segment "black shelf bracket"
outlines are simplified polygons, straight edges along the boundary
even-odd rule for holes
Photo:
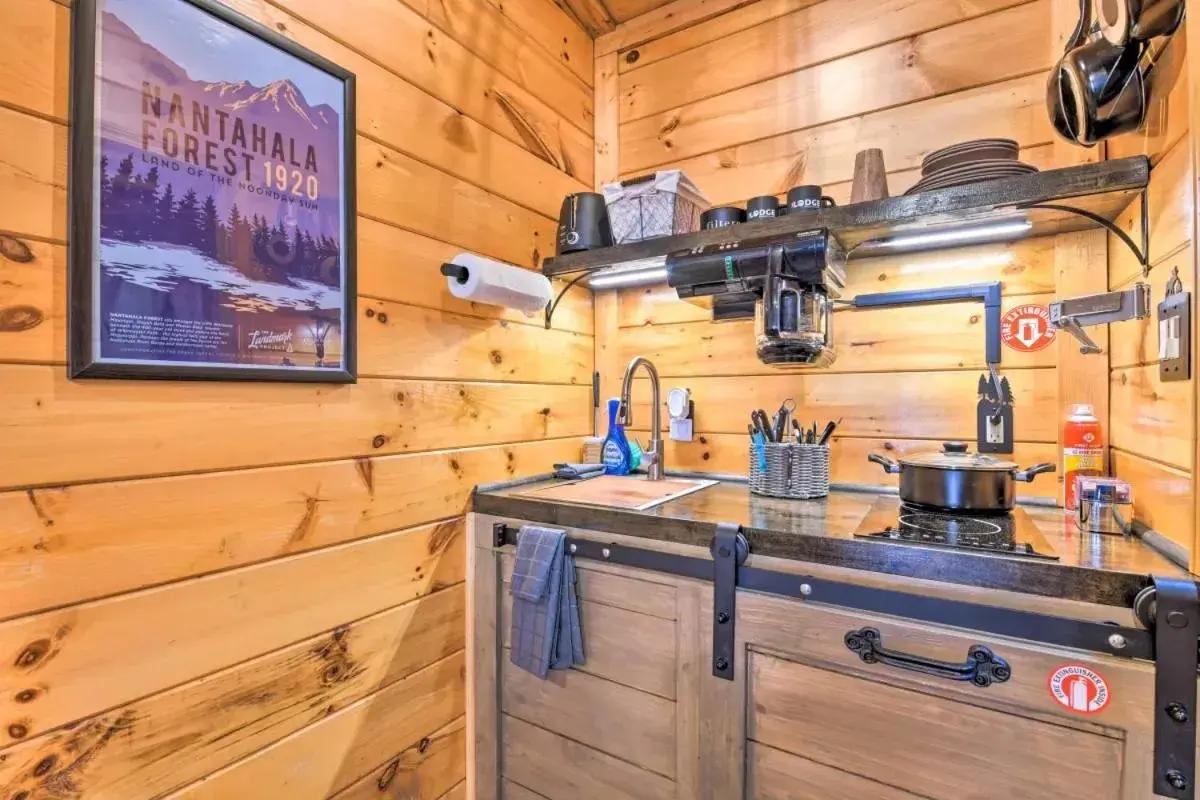
[[[588,270],[577,275],[568,282],[553,301],[548,304],[545,310],[545,329],[551,329],[552,317],[560,302],[568,291],[584,279],[590,276],[594,270]]]
[[[1142,270],[1143,278],[1149,274],[1149,223],[1148,192],[1144,189],[1139,192],[1141,239],[1140,247],[1129,234],[1113,222],[1102,216],[1088,210],[1063,204],[1047,203],[1037,203],[1021,205],[1020,209],[1039,209],[1069,213],[1087,219],[1115,235],[1133,254]]]

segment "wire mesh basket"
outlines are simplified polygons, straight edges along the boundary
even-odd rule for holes
[[[626,244],[654,238],[689,233],[700,229],[700,213],[708,208],[708,201],[680,170],[667,170],[605,186],[607,209],[616,244]]]
[[[764,454],[760,459],[757,446],[751,445],[749,449],[749,482],[751,491],[756,494],[787,499],[813,499],[829,495],[830,481],[829,467],[830,449],[828,445],[788,443],[765,443]]]

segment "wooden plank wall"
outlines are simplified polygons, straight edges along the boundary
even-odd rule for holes
[[[1163,383],[1159,378],[1157,321],[1152,319],[1110,326],[1111,367],[1110,378],[1112,473],[1134,484],[1137,517],[1192,552],[1196,570],[1194,465],[1196,434],[1195,381]],[[1150,268],[1145,275],[1133,255],[1112,235],[1109,244],[1109,284],[1112,289],[1126,289],[1139,279],[1152,285],[1152,307],[1163,298],[1166,285],[1176,268],[1186,290],[1195,292],[1195,188],[1188,90],[1187,25],[1160,54],[1153,73],[1151,113],[1144,131],[1109,142],[1109,157],[1146,154],[1153,163],[1149,196]],[[1141,241],[1140,205],[1134,204],[1119,219],[1122,228]]]
[[[464,797],[465,512],[476,483],[545,471],[554,460],[575,459],[589,424],[594,321],[590,294],[572,290],[547,332],[539,320],[450,299],[436,267],[464,248],[535,269],[551,245],[560,197],[593,184],[592,41],[549,0],[342,0],[229,0],[230,5],[358,74],[360,382],[355,386],[71,381],[65,377],[66,172],[70,4],[64,0],[6,0],[0,13],[0,319],[23,321],[0,329],[0,789],[3,798],[253,798]]]
[[[983,0],[967,3],[914,0],[867,4],[856,0],[761,0],[747,5],[679,0],[597,39],[597,64],[612,58],[619,74],[617,171],[623,178],[670,166],[685,169],[715,205],[740,204],[753,195],[784,193],[792,185],[815,183],[840,202],[848,202],[855,152],[868,147],[883,148],[892,195],[901,194],[919,178],[921,160],[930,150],[968,139],[993,136],[1018,140],[1022,159],[1045,169],[1104,157],[1103,149],[1086,150],[1055,141],[1044,107],[1045,73],[1062,52],[1061,31],[1074,26],[1079,5],[1071,0]],[[949,437],[974,440],[975,385],[983,364],[983,316],[977,304],[953,304],[930,309],[839,311],[836,316],[837,360],[829,370],[783,375],[756,362],[751,323],[712,324],[705,310],[678,301],[668,288],[621,290],[615,322],[605,323],[611,292],[596,295],[598,352],[615,348],[617,368],[636,353],[651,357],[664,375],[665,386],[691,387],[697,406],[696,441],[668,444],[669,466],[742,475],[746,472],[746,423],[750,408],[776,409],[783,397],[795,397],[805,418],[844,418],[833,451],[834,481],[875,484],[887,481],[864,457],[870,452],[930,449]],[[847,294],[1000,280],[1006,307],[1105,290],[1133,277],[1119,272],[1125,256],[1115,248],[1107,276],[1105,234],[1089,233],[919,255],[850,260]],[[1191,542],[1191,386],[1158,387],[1145,363],[1155,355],[1148,325],[1114,328],[1111,436],[1118,473],[1135,481],[1148,499],[1186,501],[1186,509],[1155,512],[1152,524]],[[1056,461],[1064,409],[1072,402],[1090,401],[1108,419],[1108,356],[1079,357],[1072,341],[1063,336],[1055,346],[1031,355],[1004,350],[1002,369],[1016,392],[1016,461]],[[1152,198],[1155,258],[1191,263],[1186,91],[1186,35],[1179,35],[1159,67],[1152,120],[1144,132],[1112,143],[1115,156],[1151,151],[1157,160]],[[1062,483],[1048,475],[1021,490],[1032,496],[1057,497]],[[1150,405],[1155,435],[1141,428]]]
[[[1044,82],[1051,60],[1051,0],[982,0],[970,3],[906,0],[881,4],[842,0],[771,2],[760,0],[652,38],[626,37],[616,55],[619,77],[619,173],[625,177],[664,167],[682,167],[715,204],[739,204],[758,194],[782,194],[792,185],[818,183],[839,202],[848,202],[855,152],[868,147],[883,148],[891,193],[900,195],[918,179],[921,160],[931,149],[986,135],[1017,139],[1023,159],[1044,168],[1055,163],[1053,135],[1044,110]],[[665,288],[622,290],[615,333],[598,324],[598,338],[618,337],[621,363],[634,354],[646,354],[658,365],[667,386],[688,386],[696,399],[698,436],[693,443],[668,443],[669,466],[745,474],[748,412],[756,406],[774,410],[786,396],[797,399],[803,419],[843,419],[834,447],[834,481],[875,484],[890,482],[865,456],[874,449],[896,453],[935,448],[943,439],[974,439],[977,380],[984,365],[983,312],[979,304],[872,311],[838,311],[834,325],[839,358],[828,370],[785,374],[759,364],[754,354],[753,323],[713,324],[702,309],[680,302]],[[1050,239],[952,250],[915,256],[850,260],[847,294],[1002,280],[1005,307],[1053,300],[1056,289],[1056,241]],[[1030,355],[1005,350],[1003,369],[1014,387],[1016,406],[1016,461],[1055,461],[1059,410],[1054,347]],[[1055,497],[1059,486],[1052,476],[1028,486],[1029,494]],[[598,42],[600,52],[625,26]]]

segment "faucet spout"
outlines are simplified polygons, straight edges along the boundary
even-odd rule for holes
[[[651,410],[651,439],[649,448],[643,455],[647,467],[648,479],[654,481],[663,480],[665,476],[664,447],[661,437],[661,384],[657,369],[647,358],[639,356],[633,359],[628,366],[623,378],[618,416],[619,423],[627,427],[633,424],[632,402],[631,397],[633,379],[639,367],[643,367],[650,380],[652,397]]]

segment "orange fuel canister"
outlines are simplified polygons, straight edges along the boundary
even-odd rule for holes
[[[1087,404],[1073,405],[1063,429],[1063,472],[1065,484],[1065,508],[1075,510],[1078,502],[1076,480],[1077,476],[1101,476],[1105,474],[1105,454],[1102,428],[1092,406]]]

